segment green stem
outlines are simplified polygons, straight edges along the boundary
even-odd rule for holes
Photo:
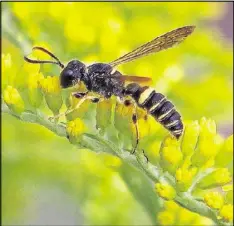
[[[146,160],[144,153],[140,151],[136,151],[135,155],[133,155],[128,152],[122,150],[118,150],[112,145],[107,141],[102,138],[95,135],[89,134],[84,134],[81,139],[80,145],[84,148],[85,147],[97,152],[106,152],[115,155],[119,157],[126,162],[134,166],[139,170],[148,176],[153,184],[157,182],[166,182],[174,186],[175,182],[166,174],[163,173],[162,169],[155,166]],[[189,192],[179,193],[175,199],[175,202],[187,209],[209,218],[219,225],[231,225],[222,221],[217,219],[217,215],[214,210],[211,209],[202,202],[197,200],[191,195],[191,191],[195,188],[196,185],[203,177],[212,172],[213,169],[209,169],[198,175],[189,190]],[[66,132],[66,128],[64,124],[51,122],[48,118],[39,111],[35,112],[24,112],[19,116],[15,114],[4,104],[2,104],[2,112],[10,114],[17,118],[27,122],[39,124],[47,128],[59,136],[63,137],[67,136]]]
[[[206,217],[211,219],[218,225],[226,225],[224,226],[231,225],[218,219],[217,216],[216,212],[210,208],[202,202],[201,201],[197,201],[190,193],[186,192],[182,193],[180,193],[175,199],[176,203],[185,208],[191,211],[199,214]]]
[[[198,173],[194,179],[192,184],[188,190],[189,193],[193,193],[192,192],[195,188],[198,183],[206,176],[213,172],[215,170],[214,168],[210,168],[208,169],[207,169]]]

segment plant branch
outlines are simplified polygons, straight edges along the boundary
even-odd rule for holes
[[[164,174],[161,168],[155,166],[149,162],[147,160],[143,152],[139,150],[133,155],[126,151],[122,150],[118,150],[110,143],[99,136],[94,135],[86,133],[82,135],[80,143],[76,146],[79,148],[87,148],[93,151],[98,152],[105,152],[117,156],[123,160],[136,168],[148,176],[148,177],[154,185],[157,182],[166,182],[175,187],[175,182],[166,174]],[[193,183],[188,192],[178,193],[175,199],[176,203],[191,211],[195,212],[201,215],[209,218],[219,225],[230,225],[217,219],[217,215],[214,210],[211,209],[202,202],[198,201],[191,195],[191,191],[195,188],[196,184],[205,176],[213,171],[213,169],[209,169],[199,174]],[[29,112],[29,111],[22,113],[20,117],[15,114],[3,103],[1,108],[3,113],[8,113],[19,119],[26,122],[35,123],[39,124],[45,127],[59,136],[63,137],[67,136],[66,132],[66,128],[64,124],[51,122],[45,115],[38,111],[36,112]],[[148,206],[145,208],[149,208]]]

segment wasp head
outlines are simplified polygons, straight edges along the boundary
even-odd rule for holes
[[[63,88],[67,88],[76,85],[82,78],[85,73],[86,69],[86,65],[81,62],[77,60],[71,60],[67,65],[62,71],[60,75],[60,83],[62,87]]]

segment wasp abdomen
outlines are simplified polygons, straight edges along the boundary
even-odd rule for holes
[[[182,135],[183,129],[183,124],[181,120],[181,116],[174,107],[174,105],[168,100],[166,98],[163,94],[159,93],[156,92],[153,88],[146,86],[142,87],[138,85],[140,84],[134,83],[130,83],[125,89],[125,93],[126,95],[130,95],[135,100],[139,107],[146,109],[154,118],[168,130],[170,131],[172,135],[176,137],[177,139]]]

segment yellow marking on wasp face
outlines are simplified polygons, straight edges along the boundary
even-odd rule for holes
[[[149,112],[151,112],[156,109],[161,102],[165,99],[165,98],[166,97],[162,98],[159,102],[152,106],[149,110]]]
[[[167,116],[174,108],[172,108],[165,113],[158,117],[159,122],[160,121],[164,119],[163,118]]]
[[[154,90],[154,89],[150,87],[148,88],[142,93],[141,94],[138,102],[139,104],[143,104],[145,101],[150,95]]]
[[[164,126],[169,127],[176,125],[179,120],[176,120],[172,122]]]

